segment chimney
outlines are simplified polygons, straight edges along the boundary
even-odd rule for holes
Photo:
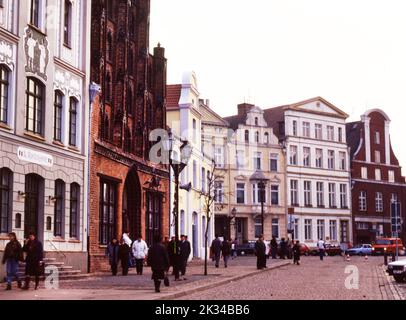
[[[239,116],[243,116],[247,114],[253,107],[256,107],[253,104],[245,103],[241,104],[239,104],[238,107],[238,114]]]
[[[210,107],[210,100],[208,99],[206,99],[206,103],[205,103],[207,107]]]
[[[157,47],[154,48],[154,57],[159,58],[165,58],[165,48],[161,47],[161,45],[162,44],[158,43]]]

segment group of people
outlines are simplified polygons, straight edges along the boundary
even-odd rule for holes
[[[29,290],[30,287],[31,277],[35,277],[35,289],[36,291],[39,287],[40,278],[43,273],[43,269],[44,265],[43,260],[43,247],[41,242],[39,241],[34,233],[30,233],[23,246],[19,242],[15,233],[8,233],[9,241],[5,249],[2,261],[2,265],[6,265],[7,281],[7,285],[6,290],[12,290],[12,282],[17,279],[18,288],[25,290]],[[25,262],[25,281],[23,286],[22,280],[19,275],[19,268],[20,262]],[[25,258],[23,257],[25,252]]]
[[[215,262],[215,267],[219,269],[221,256],[223,257],[224,263],[224,267],[227,268],[230,257],[233,259],[236,257],[237,252],[236,248],[237,242],[237,240],[233,241],[230,239],[228,240],[226,239],[222,241],[219,236],[220,235],[216,235],[215,239],[213,240],[210,248],[212,260]]]

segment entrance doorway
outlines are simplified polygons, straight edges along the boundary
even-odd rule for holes
[[[34,233],[40,241],[43,237],[43,227],[39,227],[43,225],[43,217],[40,219],[42,215],[40,215],[40,208],[43,208],[44,204],[43,202],[44,188],[43,178],[35,174],[30,174],[26,176],[25,183],[25,197],[24,220],[24,237],[27,239],[30,233]]]
[[[133,240],[141,234],[141,196],[142,196],[140,183],[137,174],[135,170],[131,170],[128,174],[125,182],[123,194],[123,226],[123,232],[128,231],[130,234],[130,236]]]
[[[239,243],[243,243],[247,241],[248,240],[247,237],[246,231],[247,219],[245,218],[236,218],[236,237]]]
[[[162,236],[162,207],[163,197],[161,193],[155,192],[147,192],[146,196],[147,200],[146,224],[146,240],[147,244],[152,245],[154,244],[154,240],[156,236]]]

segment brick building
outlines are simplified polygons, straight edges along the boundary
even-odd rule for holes
[[[158,45],[153,55],[149,54],[149,22],[150,0],[111,0],[107,1],[97,0],[92,5],[91,80],[101,86],[101,93],[95,100],[92,107],[91,128],[90,187],[90,224],[89,228],[90,244],[89,251],[91,271],[99,270],[106,266],[105,247],[114,236],[120,238],[124,230],[128,230],[132,239],[141,234],[151,246],[154,234],[169,235],[169,176],[167,168],[149,162],[149,154],[152,144],[149,140],[150,132],[157,128],[166,128],[165,98],[166,94],[166,61],[163,48]]]
[[[405,177],[402,176],[401,168],[391,145],[389,130],[391,121],[384,111],[377,109],[367,111],[361,118],[361,121],[347,124],[347,133],[348,143],[351,149],[352,196],[354,229],[354,243],[370,243],[380,236],[392,236],[392,223],[391,218],[393,201],[400,202],[402,222],[405,220],[406,190]],[[403,223],[401,237],[406,241],[405,226]]]

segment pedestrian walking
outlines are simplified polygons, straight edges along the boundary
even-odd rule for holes
[[[293,248],[294,242],[293,244],[290,238],[288,238],[287,241],[287,255],[288,259],[292,259],[293,257]]]
[[[221,256],[222,243],[220,239],[219,240],[219,235],[216,235],[216,237],[212,242],[211,249],[212,255],[213,253],[213,258],[215,262],[215,267],[218,268],[219,268],[219,264]]]
[[[324,243],[323,239],[320,239],[317,244],[318,250],[319,248],[319,252],[320,260],[322,261],[324,260],[325,252],[325,241]]]
[[[286,243],[285,238],[282,238],[280,244],[280,252],[281,250],[280,257],[282,259],[286,259],[287,253],[287,241]]]
[[[237,259],[237,253],[238,255],[237,249],[238,243],[238,239],[236,239],[232,242],[231,247],[231,257],[233,261],[236,257]]]
[[[170,245],[169,251],[170,249],[170,255],[172,258],[173,272],[174,277],[175,275],[175,281],[181,281],[180,277],[182,260],[180,250],[180,241],[174,237],[172,242],[171,240]]]
[[[221,249],[224,262],[224,267],[226,268],[228,267],[228,263],[231,253],[231,239],[229,240],[224,240],[222,244],[222,248]]]
[[[122,236],[122,242],[123,240],[126,245],[127,243],[128,248],[132,248],[132,241],[130,237],[130,234],[128,230],[125,230]],[[131,250],[129,250],[128,257],[128,267],[130,268],[134,267],[133,259]]]
[[[185,278],[187,266],[188,262],[191,252],[191,245],[189,241],[188,240],[186,235],[182,235],[181,238],[180,248],[181,262],[181,267],[180,269],[181,275],[183,278],[183,280],[187,280],[186,276]]]
[[[300,265],[300,261],[301,251],[300,243],[298,240],[293,247],[293,263],[299,265]]]
[[[169,260],[167,248],[161,243],[161,236],[155,236],[154,242],[155,244],[150,248],[147,259],[152,271],[152,277],[151,277],[154,282],[155,288],[155,292],[159,293],[160,289],[161,281],[167,277],[167,273],[169,269]]]
[[[273,236],[271,242],[271,251],[272,259],[276,259],[277,258],[278,246],[277,240],[275,236]]]
[[[107,255],[109,259],[109,263],[111,267],[111,271],[113,276],[117,276],[119,257],[119,245],[118,240],[114,238],[108,245],[106,251],[106,255]]]
[[[126,242],[122,239],[119,248],[119,259],[121,262],[122,270],[122,274],[123,276],[127,276],[128,275],[129,267],[129,262],[130,248]]]
[[[266,246],[264,242],[264,237],[265,236],[261,235],[255,245],[255,253],[257,257],[257,269],[260,270],[267,268],[266,263]]]
[[[35,277],[35,290],[37,290],[39,286],[40,276],[42,272],[43,254],[43,246],[41,242],[37,240],[35,233],[30,233],[28,238],[25,242],[23,250],[26,254],[25,264],[26,262],[25,275],[26,277],[24,287],[21,289],[25,290],[29,290],[30,286],[31,277]]]
[[[143,265],[148,253],[148,248],[147,243],[143,240],[141,236],[139,236],[136,241],[133,242],[132,249],[132,254],[135,259],[135,260],[137,275],[142,275],[143,273]]]
[[[17,239],[16,233],[9,233],[9,242],[6,246],[2,260],[2,265],[6,264],[7,282],[7,291],[10,291],[12,288],[12,283],[15,277],[17,280],[18,288],[22,288],[22,284],[18,274],[19,261],[23,261],[23,251],[22,247],[20,243]]]
[[[166,246],[169,258],[169,262],[171,267],[172,267],[172,275],[174,275],[174,262],[173,264],[174,259],[174,255],[175,249],[174,251],[175,243],[175,237],[173,236]]]

